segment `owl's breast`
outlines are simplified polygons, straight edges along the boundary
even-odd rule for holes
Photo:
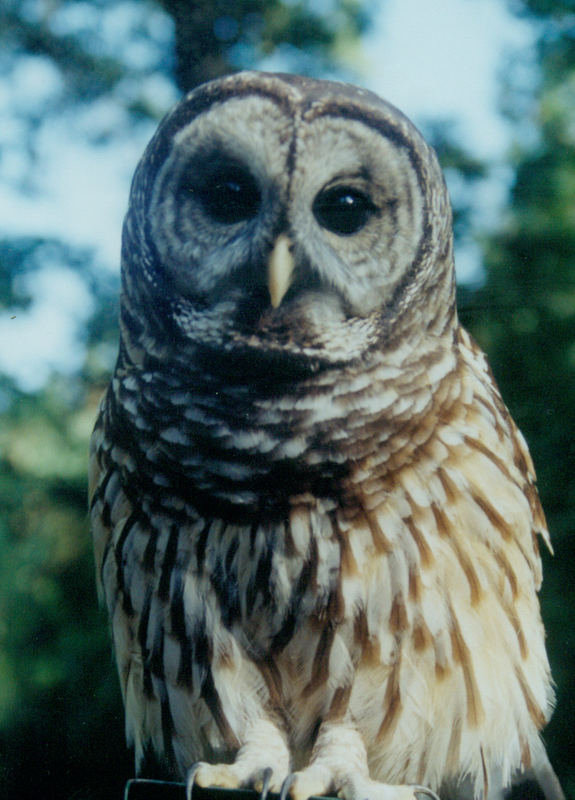
[[[408,346],[381,356],[378,351],[346,368],[319,369],[313,376],[295,379],[288,372],[281,377],[275,372],[251,374],[248,360],[241,372],[220,371],[221,365],[176,363],[118,371],[107,399],[107,420],[112,441],[128,454],[124,462],[124,481],[135,494],[145,493],[153,503],[169,507],[175,497],[206,515],[220,517],[232,523],[285,520],[298,497],[306,495],[346,507],[358,481],[351,475],[364,469],[375,481],[402,462],[431,434],[435,417],[427,412],[433,407],[440,411],[454,402],[453,354],[440,342],[436,352],[416,359]]]

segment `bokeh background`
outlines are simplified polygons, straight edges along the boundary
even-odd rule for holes
[[[543,737],[568,795],[575,796],[575,473],[575,3],[571,0],[247,0],[118,0],[2,0],[0,7],[0,547],[0,797],[97,800],[118,797],[133,765],[123,739],[123,715],[104,614],[97,605],[86,510],[87,445],[98,402],[113,367],[117,338],[120,228],[133,168],[160,118],[180,95],[201,82],[243,67],[274,69],[353,81],[378,91],[410,114],[439,151],[454,203],[461,318],[487,352],[504,397],[531,447],[556,554],[543,553],[545,577],[541,598],[557,692],[557,710]]]

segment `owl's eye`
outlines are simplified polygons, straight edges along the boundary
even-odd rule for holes
[[[235,224],[255,217],[260,207],[261,196],[260,191],[253,177],[247,170],[237,166],[226,166],[209,175],[209,177],[197,191],[204,210],[214,221],[226,224]]]
[[[376,207],[368,196],[356,189],[350,187],[340,186],[323,190],[316,198],[313,205],[313,213],[320,225],[331,232],[341,235],[351,235],[363,228],[372,214],[376,211]]]

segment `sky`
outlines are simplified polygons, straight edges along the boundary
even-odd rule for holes
[[[411,118],[418,120],[442,116],[456,120],[466,146],[482,157],[497,160],[504,155],[510,143],[511,130],[498,111],[498,77],[513,54],[529,55],[534,39],[534,30],[531,23],[511,15],[507,10],[505,0],[386,0],[374,29],[365,39],[369,86],[396,105]]]
[[[453,121],[462,146],[489,164],[488,177],[476,187],[471,226],[478,231],[497,225],[512,175],[505,159],[516,133],[500,112],[500,76],[518,58],[523,66],[523,79],[534,80],[534,52],[535,30],[532,23],[509,14],[506,0],[386,0],[373,31],[367,36],[364,45],[366,56],[366,81],[368,86],[398,107],[417,124],[424,126],[427,120],[442,119]],[[456,271],[459,282],[479,282],[482,276],[480,248],[476,241],[469,239],[456,243]]]
[[[510,16],[503,0],[385,0],[375,24],[361,44],[360,77],[364,84],[399,107],[418,124],[436,118],[455,120],[462,141],[472,152],[491,161],[493,176],[478,196],[477,216],[487,221],[502,204],[506,179],[499,168],[512,141],[512,131],[498,112],[498,76],[512,53],[529,53],[534,31],[529,24]],[[43,166],[34,191],[22,196],[9,178],[16,178],[20,167],[17,146],[12,149],[12,159],[4,159],[4,181],[0,186],[0,234],[63,238],[74,245],[94,248],[103,269],[118,270],[122,219],[125,211],[131,175],[154,126],[144,126],[129,138],[116,136],[111,147],[89,146],[77,135],[82,126],[101,127],[103,131],[121,127],[118,111],[104,102],[89,111],[87,118],[77,120],[73,132],[64,118],[43,133],[40,148]],[[35,275],[29,287],[36,301],[28,312],[0,314],[0,369],[15,375],[24,389],[33,390],[40,387],[53,369],[74,371],[81,363],[82,353],[77,344],[77,333],[91,312],[90,296],[80,277],[64,265],[53,264],[42,276]],[[32,60],[23,63],[9,84],[0,80],[0,112],[4,128],[17,144],[19,133],[9,112],[13,102],[45,103],[61,89],[59,77]],[[458,253],[458,273],[460,280],[473,279],[478,269],[477,248],[471,242]],[[156,76],[145,88],[157,104],[167,109],[177,96],[167,81]]]

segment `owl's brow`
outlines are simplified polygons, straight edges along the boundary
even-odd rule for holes
[[[372,179],[372,175],[370,171],[365,165],[360,168],[352,171],[347,171],[343,170],[334,174],[327,185],[343,181],[349,181],[370,182]]]
[[[234,81],[228,85],[218,87],[216,92],[211,84],[195,90],[177,106],[172,113],[167,116],[158,128],[148,147],[149,155],[148,167],[151,179],[165,161],[172,147],[175,139],[179,131],[193,123],[198,117],[216,107],[224,104],[228,99],[245,98],[252,96],[265,98],[291,117],[296,115],[297,101],[292,88],[286,88],[284,92],[276,86],[238,86]]]
[[[406,151],[422,189],[425,189],[425,172],[424,161],[412,138],[396,124],[382,113],[372,112],[368,109],[342,105],[334,100],[333,102],[324,104],[319,107],[313,105],[302,111],[302,117],[307,123],[323,117],[328,117],[340,120],[344,118],[358,122],[377,132],[393,143],[398,149]],[[417,136],[417,131],[405,117],[406,124],[413,132],[414,136]]]

